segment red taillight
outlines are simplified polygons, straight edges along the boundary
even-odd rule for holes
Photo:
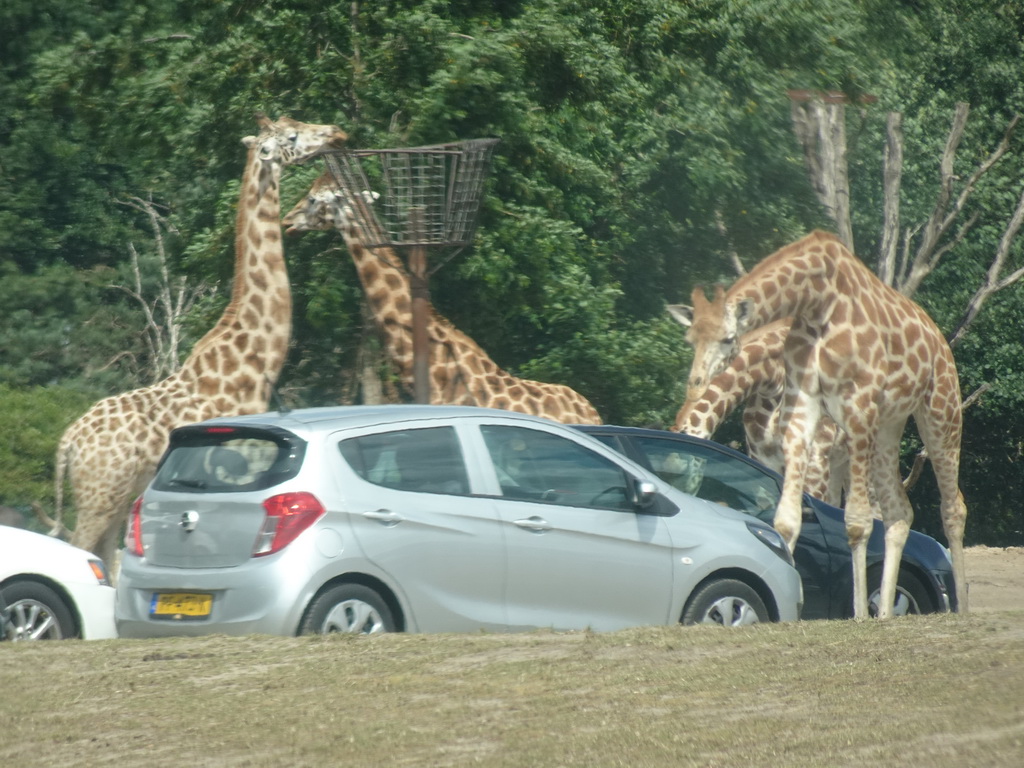
[[[282,550],[325,513],[324,507],[315,496],[307,492],[279,494],[264,501],[263,505],[266,510],[266,518],[257,539],[253,554],[254,557],[269,555]]]
[[[129,553],[141,557],[144,553],[141,530],[141,518],[142,496],[138,496],[131,508],[125,539],[125,546]]]

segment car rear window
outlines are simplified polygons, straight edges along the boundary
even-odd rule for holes
[[[453,427],[430,427],[432,428],[398,430],[361,436],[341,441],[339,445],[342,456],[359,477],[373,484],[395,489],[418,492],[465,495],[469,493],[469,483],[459,441]]]
[[[206,493],[254,491],[270,488],[295,476],[300,469],[305,451],[305,441],[284,430],[245,429],[228,427],[190,427],[173,431],[168,449],[162,460],[152,485],[156,490]]]

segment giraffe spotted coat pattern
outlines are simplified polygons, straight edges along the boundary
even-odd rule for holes
[[[923,309],[882,282],[832,234],[816,231],[767,257],[716,300],[695,308],[688,339],[694,346],[694,375],[710,381],[737,356],[741,334],[789,316],[793,322],[783,347],[786,380],[781,418],[786,471],[782,498],[776,513],[776,527],[792,548],[802,523],[800,499],[809,458],[809,442],[826,414],[846,433],[850,464],[848,496],[845,509],[847,532],[853,555],[854,613],[857,618],[868,617],[866,547],[872,521],[872,493],[882,514],[885,531],[885,553],[878,617],[891,617],[900,560],[914,514],[899,476],[899,445],[907,419],[912,416],[930,457],[940,493],[942,522],[951,554],[959,611],[968,610],[963,541],[967,509],[958,485],[962,420],[958,372],[947,341]]]
[[[499,367],[473,339],[456,328],[431,307],[428,329],[430,344],[429,368],[431,403],[485,406],[546,417],[564,423],[601,424],[600,416],[588,400],[567,386],[517,378]],[[282,220],[289,232],[336,229],[341,233],[359,274],[367,299],[404,386],[411,392],[414,380],[410,279],[403,264],[391,248],[365,248],[362,243],[365,239],[348,200],[327,173],[317,179],[310,191]],[[371,204],[370,199],[353,204]]]
[[[248,150],[236,221],[236,254],[232,298],[217,324],[197,343],[180,369],[154,385],[101,400],[64,432],[57,448],[54,534],[61,531],[65,476],[70,482],[78,518],[70,543],[94,552],[112,564],[120,533],[133,500],[150,480],[173,427],[217,416],[263,412],[267,408],[272,387],[284,364],[291,333],[291,295],[281,242],[279,184],[282,167],[310,158],[329,148],[341,146],[347,136],[337,126],[306,124],[282,116],[277,121],[258,115],[259,134],[242,139]]]
[[[698,376],[688,379],[687,398],[678,411],[672,430],[709,439],[738,406],[745,405],[742,416],[748,455],[780,473],[784,473],[785,465],[779,421],[785,385],[783,347],[791,325],[791,318],[785,318],[744,334],[740,339],[738,354],[725,369],[706,382]],[[842,506],[843,483],[848,467],[845,439],[831,419],[824,417],[811,443],[805,487],[808,493],[835,506]],[[668,305],[669,313],[686,328],[692,323],[691,308],[681,305]],[[691,295],[695,306],[708,301],[699,287]]]

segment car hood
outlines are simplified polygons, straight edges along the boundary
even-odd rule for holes
[[[0,527],[0,580],[17,573],[49,573],[66,568],[68,563],[83,563],[96,556],[59,539],[22,529]]]
[[[761,525],[765,524],[748,514],[723,505],[704,500],[673,488],[663,483],[661,487],[663,493],[671,498],[674,503],[681,508],[683,514],[692,513],[695,507],[699,507],[703,511],[725,519],[733,520],[744,523],[755,521]]]

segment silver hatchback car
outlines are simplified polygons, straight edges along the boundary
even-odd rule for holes
[[[533,628],[613,630],[630,626],[706,622],[730,624],[797,619],[802,598],[801,583],[786,546],[775,531],[756,518],[688,496],[593,438],[547,420],[497,410],[452,406],[360,406],[310,409],[213,420],[175,430],[152,483],[133,507],[117,589],[116,622],[121,637],[255,633],[512,631]]]

